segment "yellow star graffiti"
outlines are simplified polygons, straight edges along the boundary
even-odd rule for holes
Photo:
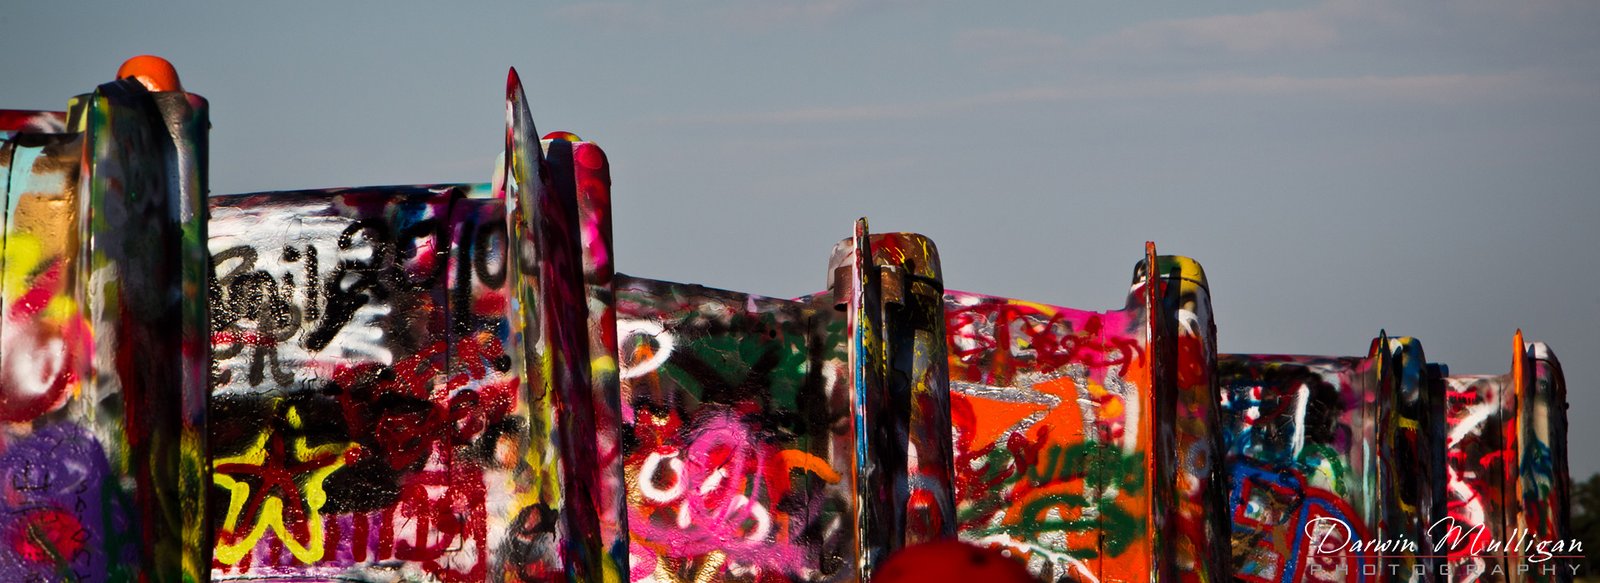
[[[223,527],[225,533],[237,533],[247,505],[256,499],[259,510],[248,533],[229,542],[220,541],[215,550],[216,559],[225,564],[237,564],[254,548],[268,529],[272,530],[294,557],[305,563],[319,562],[325,554],[325,534],[320,510],[328,498],[322,484],[327,476],[343,466],[345,453],[356,446],[352,444],[329,444],[308,448],[306,437],[300,436],[292,439],[292,453],[283,451],[282,437],[270,429],[262,432],[243,454],[213,460],[213,482],[231,493]],[[306,541],[301,541],[285,523],[285,497],[301,505],[299,514],[305,517]],[[290,407],[285,415],[291,428],[300,429],[302,421],[296,408]],[[257,476],[260,488],[254,490],[251,483],[231,477],[240,474]]]

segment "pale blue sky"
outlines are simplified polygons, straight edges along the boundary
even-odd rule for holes
[[[876,230],[917,230],[939,243],[949,287],[1085,308],[1117,308],[1145,240],[1201,261],[1211,277],[1221,348],[1230,352],[1361,354],[1379,329],[1421,337],[1429,357],[1465,374],[1507,371],[1514,328],[1551,344],[1566,366],[1572,406],[1572,476],[1580,479],[1600,470],[1600,426],[1600,267],[1600,3],[1588,1],[1308,2],[1037,2],[985,10],[954,2],[890,1],[483,3],[185,3],[161,7],[8,1],[0,22],[0,107],[51,108],[109,78],[125,57],[152,52],[174,61],[187,87],[212,102],[212,185],[215,193],[370,184],[486,180],[502,139],[502,85],[508,65],[522,71],[541,130],[570,130],[605,147],[613,164],[617,259],[624,272],[785,297],[822,288],[829,248],[864,214]]]

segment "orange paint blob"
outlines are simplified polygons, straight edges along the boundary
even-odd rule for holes
[[[906,547],[890,556],[878,569],[872,583],[927,583],[950,582],[1018,583],[1036,583],[1022,563],[1004,555],[999,550],[977,547],[954,539],[946,539]]]
[[[183,91],[182,87],[175,69],[172,64],[163,58],[151,55],[141,55],[129,59],[122,64],[117,73],[116,78],[121,79],[132,78],[142,83],[146,88],[152,92]]]
[[[1014,428],[1024,420],[1040,411],[1048,409],[1048,405],[1033,403],[1015,403],[956,393],[952,392],[950,399],[971,401],[971,406],[952,411],[952,416],[961,417],[957,427],[962,429],[971,428],[972,451],[981,451],[1001,441]]]

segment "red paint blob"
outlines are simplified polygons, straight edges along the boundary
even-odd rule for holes
[[[574,155],[575,161],[579,166],[587,169],[596,170],[605,167],[606,163],[606,157],[603,151],[598,147],[591,143],[578,146],[575,150]]]
[[[923,583],[981,581],[987,583],[1036,583],[1022,563],[1004,555],[998,550],[974,546],[960,541],[948,539],[909,546],[891,555],[878,569],[872,581],[876,583]]]
[[[76,517],[65,510],[53,508],[29,510],[16,519],[10,542],[16,554],[27,560],[38,563],[60,565],[70,561],[87,544],[88,534]]]

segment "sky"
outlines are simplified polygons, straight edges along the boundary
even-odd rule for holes
[[[1420,337],[1428,357],[1462,374],[1508,372],[1515,329],[1550,344],[1565,366],[1570,406],[1571,476],[1582,480],[1600,468],[1600,422],[1600,267],[1600,2],[1553,0],[1282,2],[1032,2],[985,10],[970,3],[910,0],[779,0],[765,3],[693,1],[503,3],[339,2],[176,2],[154,7],[107,3],[6,2],[0,23],[0,108],[53,109],[110,78],[124,58],[150,52],[173,61],[188,89],[211,102],[211,186],[216,194],[358,185],[488,181],[503,140],[503,84],[508,66],[519,69],[541,131],[567,130],[603,146],[612,164],[616,258],[622,272],[786,298],[823,289],[830,247],[866,215],[874,231],[920,231],[939,245],[946,287],[1088,309],[1119,309],[1144,242],[1201,261],[1209,277],[1222,352],[1361,355],[1378,331]]]

